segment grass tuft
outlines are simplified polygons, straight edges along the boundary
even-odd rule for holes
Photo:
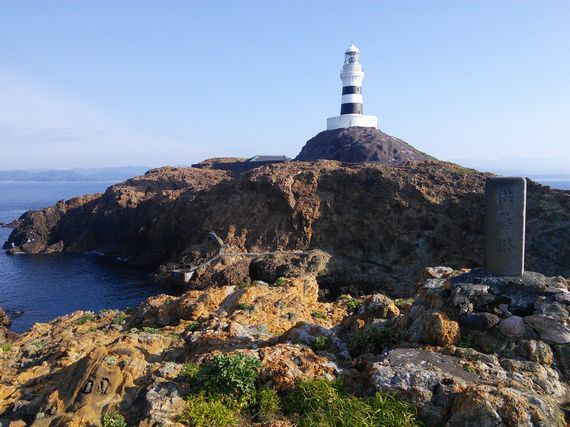
[[[419,425],[416,410],[410,405],[389,393],[377,393],[373,398],[360,398],[347,394],[340,381],[330,381],[323,379],[301,381],[296,388],[289,396],[288,407],[290,411],[299,414],[298,427],[350,427],[354,426],[365,427],[405,427]]]
[[[392,346],[397,342],[397,335],[390,329],[373,325],[367,327],[355,334],[355,335],[348,343],[348,348],[351,354],[354,356],[360,355],[366,353],[372,353],[374,354],[382,352],[383,350]]]
[[[327,336],[321,335],[317,336],[311,345],[311,348],[315,351],[323,351],[328,349],[331,343],[331,338]]]

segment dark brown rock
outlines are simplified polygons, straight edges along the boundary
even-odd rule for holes
[[[473,330],[482,331],[487,331],[492,328],[499,323],[500,320],[498,316],[490,313],[484,313],[475,313],[464,315],[460,317],[460,321],[461,325]]]
[[[6,312],[0,306],[0,327],[3,326],[7,327],[8,326],[12,323],[11,322]]]
[[[404,141],[386,134],[375,128],[352,127],[343,129],[329,130],[321,132],[307,142],[295,160],[304,161],[311,161],[324,159],[346,162],[376,162],[393,166],[401,166],[410,161],[435,160],[433,157],[419,151]]]

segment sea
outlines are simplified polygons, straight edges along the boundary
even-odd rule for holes
[[[57,317],[78,310],[124,309],[137,306],[149,297],[162,293],[179,294],[181,290],[174,288],[168,288],[153,282],[150,275],[151,271],[131,266],[117,259],[93,254],[74,254],[70,253],[38,255],[7,255],[4,251],[0,251],[0,307],[4,308],[12,319],[11,329],[16,332],[21,332],[30,328],[35,322],[47,322]],[[40,208],[52,205],[59,200],[90,193],[103,192],[111,183],[97,182],[0,182],[0,222],[9,222],[17,218],[27,210]],[[536,179],[541,183],[556,188],[570,190],[570,179]],[[12,230],[6,228],[0,228],[0,247],[7,239]]]
[[[3,249],[0,253],[0,307],[4,308],[12,320],[11,330],[18,333],[27,330],[36,322],[47,322],[57,317],[78,310],[124,309],[128,307],[135,307],[151,296],[163,293],[178,294],[180,290],[157,285],[151,279],[151,271],[131,266],[119,260],[94,254],[81,254],[7,255]],[[0,182],[0,222],[9,222],[17,218],[27,210],[49,206],[60,200],[84,194],[102,192],[113,183],[97,182]],[[12,229],[0,228],[0,247],[7,239]]]

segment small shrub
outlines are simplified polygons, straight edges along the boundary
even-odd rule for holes
[[[121,415],[117,413],[111,413],[107,412],[103,417],[102,422],[103,427],[127,427],[127,424],[125,418]]]
[[[0,349],[2,352],[7,353],[12,351],[12,345],[9,343],[4,343],[0,344]]]
[[[365,328],[365,329],[357,333],[348,343],[348,348],[352,355],[359,355],[365,353],[381,353],[385,348],[393,346],[397,341],[397,336],[391,329],[380,327],[374,325]]]
[[[202,393],[189,396],[186,409],[178,421],[184,424],[195,427],[226,427],[235,426],[239,423],[238,413],[235,408],[221,400],[213,399]]]
[[[123,312],[119,312],[113,319],[112,323],[116,325],[121,325],[124,321],[126,318],[126,314]]]
[[[236,353],[228,355],[221,354],[215,356],[204,363],[197,375],[196,378],[203,390],[212,394],[224,394],[234,396],[240,400],[241,404],[245,405],[250,403],[254,395],[256,382],[259,376],[259,370],[261,367],[261,363],[258,359],[243,353]]]
[[[236,309],[241,310],[248,311],[253,309],[253,305],[251,304],[242,303],[238,303],[237,305],[236,303]]]
[[[317,336],[311,345],[311,348],[315,351],[322,351],[328,349],[329,346],[331,342],[331,338],[327,336],[322,335],[318,336]]]
[[[328,316],[324,313],[323,312],[314,310],[314,311],[311,312],[311,316],[316,319],[324,320],[324,321],[328,320]]]
[[[285,278],[284,277],[280,277],[276,280],[275,285],[278,286],[283,286],[287,283]]]
[[[197,375],[200,370],[200,366],[194,363],[185,363],[182,368],[180,375],[187,379],[195,379]]]
[[[86,323],[90,322],[94,320],[94,316],[91,314],[85,314],[76,321],[77,326],[78,325],[82,325]]]
[[[281,402],[277,393],[274,389],[265,387],[258,390],[256,398],[257,404],[257,411],[256,415],[259,421],[263,423],[268,423],[280,417],[281,415]]]
[[[365,427],[379,427],[414,426],[419,425],[415,409],[405,402],[388,393],[378,393],[372,398],[359,398],[348,394],[340,381],[330,381],[323,379],[301,381],[289,396],[288,407],[291,411],[299,414],[298,427],[350,427],[354,426]]]
[[[90,332],[95,332],[97,331],[97,327],[91,327],[87,330]]]
[[[470,364],[466,364],[468,365],[464,365],[463,368],[466,371],[472,373],[477,373],[477,369],[474,365]]]
[[[180,335],[178,333],[174,332],[171,332],[167,335],[170,337],[175,340],[176,340],[180,339]]]
[[[201,324],[199,321],[196,320],[189,323],[185,326],[185,332],[189,333],[197,330],[200,328]]]
[[[356,299],[350,299],[345,302],[347,309],[350,313],[354,313],[358,311],[362,305],[362,302]]]
[[[141,328],[141,330],[142,332],[148,334],[156,334],[160,332],[161,331],[157,328],[145,326]]]

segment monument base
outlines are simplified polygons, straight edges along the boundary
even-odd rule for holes
[[[327,130],[332,130],[341,128],[358,127],[378,128],[378,116],[355,114],[346,114],[340,116],[332,117],[327,119]]]

